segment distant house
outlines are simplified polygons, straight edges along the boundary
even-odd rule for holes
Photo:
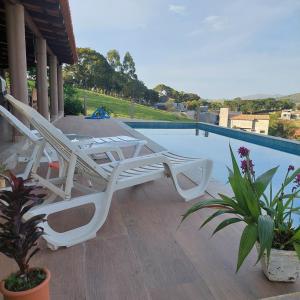
[[[294,111],[290,109],[286,110],[283,110],[281,113],[281,119],[286,120],[300,120],[300,111],[298,110],[299,111]]]
[[[157,103],[153,106],[157,109],[164,110],[167,110],[167,106],[166,103]]]
[[[243,114],[242,114],[230,117],[230,127],[240,129],[246,131],[264,134],[268,134],[269,122],[269,115],[257,115]]]
[[[181,112],[185,112],[187,109],[186,110],[186,106],[185,104],[181,102],[179,103],[175,102],[174,105],[174,109]]]
[[[163,90],[159,92],[159,102],[158,104],[166,103],[169,99],[168,95],[166,90]]]
[[[159,96],[167,96],[167,91],[165,90],[163,90],[159,92]]]

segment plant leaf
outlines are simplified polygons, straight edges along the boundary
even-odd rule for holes
[[[237,266],[236,273],[239,270],[246,257],[247,257],[254,245],[256,241],[258,236],[257,227],[253,222],[252,224],[248,224],[245,228],[242,234],[240,241]]]
[[[242,219],[238,218],[231,218],[227,219],[221,222],[214,231],[212,235],[214,235],[216,233],[229,225],[242,221],[243,221]]]
[[[278,165],[277,167],[271,169],[267,171],[258,177],[253,184],[255,190],[257,194],[257,197],[260,198],[272,180],[273,176],[274,176],[278,169]]]
[[[227,205],[223,200],[219,199],[210,199],[208,200],[203,200],[195,204],[185,212],[182,216],[181,223],[190,215],[199,210],[205,208],[211,207],[217,205],[222,206],[227,209]]]
[[[199,229],[201,229],[203,227],[209,222],[216,217],[221,215],[224,214],[228,213],[231,214],[236,214],[237,212],[238,211],[227,209],[223,210],[219,210],[215,212],[203,222]]]
[[[296,252],[298,256],[298,257],[300,261],[300,243],[294,242],[293,245]]]
[[[258,237],[260,245],[260,252],[257,259],[256,263],[259,261],[263,254],[266,249],[267,251],[267,257],[269,258],[272,245],[273,238],[274,232],[274,222],[272,218],[268,215],[260,215],[258,219],[258,223],[257,227],[258,231]]]
[[[300,228],[298,229],[297,229],[295,233],[291,239],[291,241],[299,241],[300,244]]]

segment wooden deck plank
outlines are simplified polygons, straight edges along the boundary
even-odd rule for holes
[[[50,288],[51,294],[51,299],[60,300],[72,299],[77,300],[86,300],[86,277],[88,272],[85,260],[85,245],[81,244],[67,249],[60,249],[55,252],[44,248],[41,255],[37,255],[33,263],[36,266],[46,266],[51,272],[51,276],[52,276]]]
[[[145,280],[149,288],[159,288],[183,283],[192,281],[196,279],[197,275],[193,266],[190,261],[185,255],[168,230],[165,230],[165,223],[162,216],[159,212],[159,206],[155,205],[145,194],[143,189],[137,188],[133,191],[127,190],[118,194],[118,199],[122,208],[122,212],[125,223],[127,227],[129,238],[142,265],[145,276]],[[140,214],[141,210],[144,213]],[[136,217],[132,217],[136,214]]]
[[[137,258],[127,237],[123,236],[104,240],[106,241],[95,239],[86,243],[86,267],[88,271],[86,275],[87,277],[87,293],[86,297],[90,300],[98,299],[109,300],[113,299],[117,300],[129,299],[150,299],[143,277],[142,271]]]

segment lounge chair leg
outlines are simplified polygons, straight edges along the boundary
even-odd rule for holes
[[[89,223],[83,226],[67,231],[61,233],[53,230],[47,222],[39,225],[44,229],[45,236],[43,236],[47,243],[47,246],[52,250],[56,250],[60,247],[69,247],[96,237],[98,231],[104,223],[107,217],[112,197],[112,193],[110,192],[101,192],[72,199],[68,201],[63,201],[39,206],[33,209],[26,214],[25,219],[32,217],[39,214],[46,214],[46,218],[50,215],[54,213],[70,209],[89,204],[94,204],[95,208],[94,216],[92,218]]]
[[[189,201],[198,197],[204,194],[210,178],[211,176],[212,168],[213,164],[211,160],[203,160],[194,165],[192,169],[182,171],[180,170],[175,170],[171,167],[165,164],[166,171],[172,174],[171,178],[172,178],[174,184],[178,192],[185,200],[185,201]],[[187,177],[197,185],[192,188],[184,190],[180,186],[176,177],[178,173],[183,173]]]
[[[48,242],[47,245],[47,246],[50,250],[54,251],[58,250],[58,247]]]

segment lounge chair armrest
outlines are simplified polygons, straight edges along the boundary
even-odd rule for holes
[[[170,162],[168,158],[161,153],[163,152],[158,152],[160,153],[154,153],[149,155],[141,156],[133,158],[130,158],[119,162],[117,166],[119,172],[125,171],[131,169],[140,167],[153,164],[163,163],[169,165],[170,165]]]
[[[91,146],[95,143],[93,141],[85,140],[71,140],[72,144],[79,146]]]
[[[84,152],[89,155],[98,154],[109,152],[115,152],[119,153],[120,149],[121,148],[116,146],[103,144],[104,145],[99,145],[91,147],[83,150],[85,151]]]

